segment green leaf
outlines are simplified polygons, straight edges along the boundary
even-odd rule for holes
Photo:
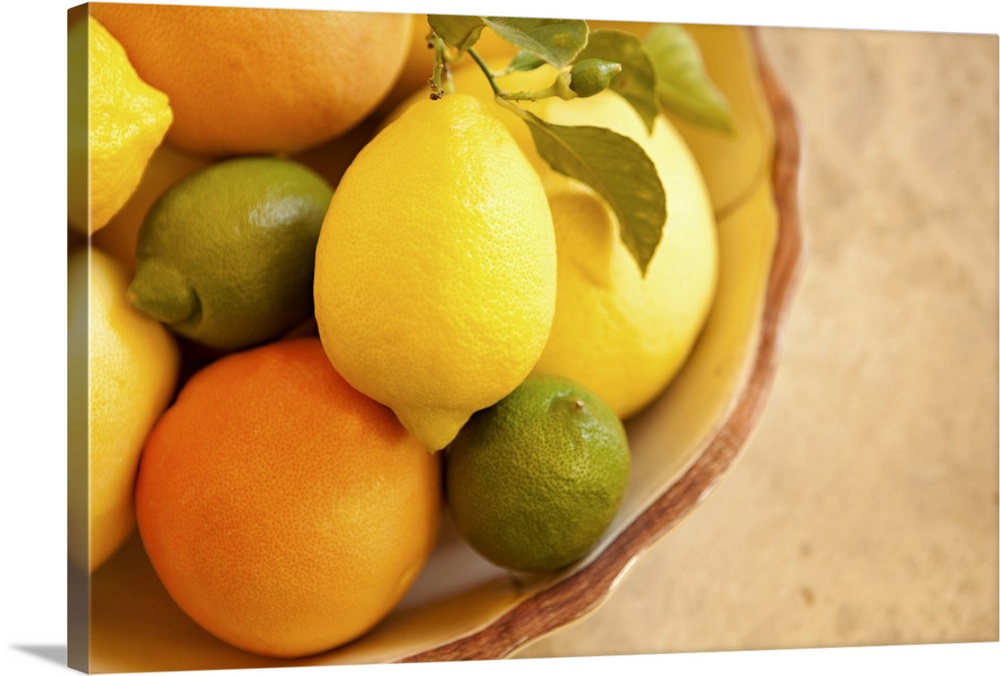
[[[437,35],[449,46],[458,49],[463,52],[475,44],[486,24],[483,17],[446,15],[428,15],[427,19],[430,26]]]
[[[589,30],[586,20],[541,19],[494,17],[486,17],[482,20],[501,38],[521,50],[535,55],[557,68],[562,68],[570,64],[587,43]]]
[[[649,263],[660,241],[667,216],[666,196],[655,166],[641,146],[631,139],[603,127],[553,125],[527,111],[521,116],[527,121],[537,150],[553,169],[589,185],[606,201],[618,218],[621,238],[644,276]]]
[[[523,51],[519,51],[511,62],[504,71],[506,73],[517,71],[530,71],[540,67],[545,64],[545,61],[533,53]]]
[[[657,95],[662,106],[693,123],[726,131],[733,131],[733,123],[728,103],[724,96],[709,79],[698,46],[683,27],[673,24],[661,24],[651,29],[644,40],[644,45],[656,72]]]
[[[588,43],[578,56],[578,60],[597,58],[620,63],[623,69],[611,82],[611,89],[626,99],[641,117],[649,132],[651,133],[656,116],[660,113],[660,106],[656,93],[656,74],[652,63],[641,40],[633,34],[617,30],[601,29],[590,33]]]

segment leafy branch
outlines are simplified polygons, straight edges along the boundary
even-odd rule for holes
[[[733,130],[727,101],[707,76],[696,44],[682,27],[670,24],[658,25],[642,40],[630,33],[614,30],[590,30],[586,21],[577,20],[431,15],[427,17],[432,30],[427,39],[436,52],[431,95],[436,99],[453,91],[450,75],[451,65],[468,55],[484,73],[499,104],[514,113],[527,124],[539,154],[556,171],[586,183],[604,199],[617,216],[621,238],[643,275],[660,241],[667,218],[667,198],[655,166],[641,146],[632,139],[604,127],[555,125],[547,122],[515,103],[557,97],[567,100],[592,96],[609,89],[624,98],[638,114],[650,134],[657,116],[668,110],[694,123],[725,131]],[[494,72],[473,47],[487,27],[519,51],[504,69]],[[538,90],[507,92],[499,86],[497,79],[512,72],[534,70],[548,63],[558,72],[552,83]]]

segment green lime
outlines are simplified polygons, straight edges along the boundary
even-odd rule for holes
[[[473,415],[446,450],[445,461],[447,499],[451,514],[460,533],[477,552],[499,566],[522,571],[552,571],[583,559],[607,529],[620,506],[629,478],[630,452],[622,422],[601,399],[577,383],[557,377],[532,375],[500,402]]]
[[[173,332],[207,346],[227,350],[240,349],[275,338],[311,316],[314,258],[319,231],[334,191],[324,178],[300,163],[276,157],[244,157],[217,162],[181,180],[165,192],[151,208],[138,234],[136,273],[128,292],[130,302],[139,310],[167,325]]]

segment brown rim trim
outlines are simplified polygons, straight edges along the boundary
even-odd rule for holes
[[[704,452],[675,483],[620,534],[591,564],[518,604],[487,627],[445,645],[403,658],[400,662],[417,662],[500,659],[526,643],[584,616],[602,601],[620,574],[634,558],[673,527],[714,489],[741,449],[761,415],[774,380],[781,330],[799,276],[804,249],[798,211],[798,178],[800,158],[800,144],[797,120],[791,105],[763,55],[756,29],[749,29],[767,101],[774,117],[776,136],[773,176],[774,193],[779,219],[778,237],[765,297],[760,341],[747,385],[723,427]]]

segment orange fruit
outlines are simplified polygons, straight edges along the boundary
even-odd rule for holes
[[[296,657],[326,651],[362,635],[382,619],[403,596],[423,566],[435,542],[442,502],[440,461],[404,430],[389,410],[349,387],[330,365],[317,338],[298,338],[273,343],[219,359],[195,373],[157,423],[144,446],[136,487],[136,510],[140,535],[153,566],[171,597],[193,620],[220,639],[248,651],[275,657]]]
[[[141,78],[169,96],[175,119],[167,138],[181,149],[208,156],[264,153],[295,152],[345,133],[372,112],[395,84],[410,47],[411,15],[386,13],[198,6],[90,3],[90,11],[123,45]]]

